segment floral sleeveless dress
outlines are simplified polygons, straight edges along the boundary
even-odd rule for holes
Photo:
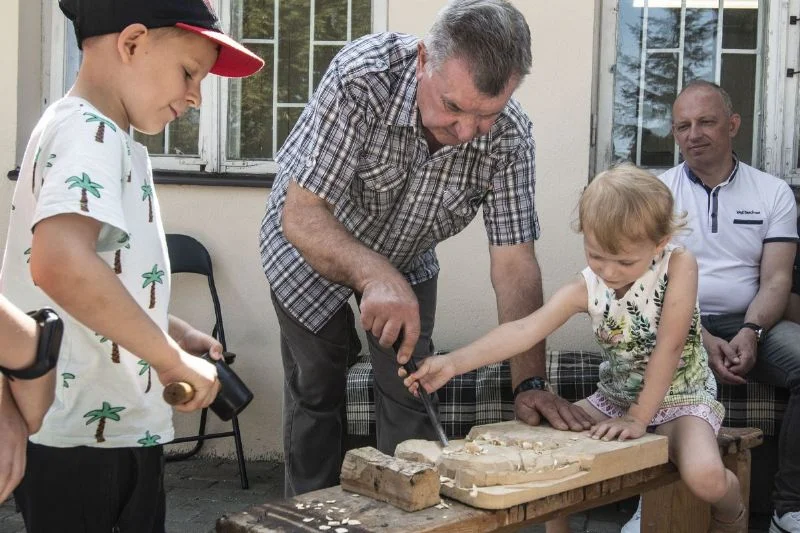
[[[650,269],[632,285],[625,295],[620,298],[588,267],[581,271],[588,288],[588,309],[596,339],[601,346],[604,361],[600,364],[598,390],[586,400],[609,417],[622,417],[638,397],[644,385],[645,368],[654,349],[664,296],[668,283],[668,269],[670,257],[676,247],[669,244],[659,257],[654,258]],[[708,365],[708,356],[702,344],[699,308],[696,304],[692,321],[681,358],[666,396],[651,422],[653,427],[683,416],[695,416],[706,420],[717,433],[724,417],[724,408],[716,399],[716,381]]]

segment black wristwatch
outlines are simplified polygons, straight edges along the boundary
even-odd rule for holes
[[[63,330],[63,322],[52,308],[44,308],[27,314],[37,321],[39,334],[36,353],[34,362],[28,367],[21,369],[13,370],[0,366],[0,372],[11,380],[17,379],[30,380],[38,378],[46,374],[56,366],[61,345]]]
[[[745,328],[751,329],[755,332],[757,343],[760,343],[763,337],[764,333],[764,328],[758,324],[747,322],[742,325],[742,329]]]
[[[526,379],[519,383],[512,393],[515,399],[519,393],[531,390],[544,390],[549,392],[553,392],[550,383],[545,378],[538,376],[534,376]]]

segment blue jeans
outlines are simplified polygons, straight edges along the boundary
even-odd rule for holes
[[[788,403],[782,423],[778,443],[779,448],[778,469],[775,479],[773,497],[773,504],[779,516],[787,512],[800,511],[800,324],[788,321],[780,321],[766,333],[760,344],[755,365],[746,377],[760,382],[788,389],[790,394]],[[728,315],[707,315],[702,317],[702,324],[711,334],[729,341],[738,333],[744,321],[744,314],[730,314]]]
[[[348,364],[360,350],[361,344],[356,330],[354,314],[348,302],[316,333],[309,330],[288,313],[272,294],[272,300],[280,325],[284,380],[283,415],[283,435],[285,470],[285,496],[289,497],[338,484],[344,450],[343,443],[346,430],[346,381]],[[397,443],[413,438],[436,440],[436,435],[421,402],[407,391],[397,373],[396,355],[393,349],[381,347],[371,334],[367,333],[373,368],[377,443],[379,451],[392,455]],[[433,352],[432,334],[436,304],[437,278],[412,286],[419,303],[421,323],[421,334],[414,353],[415,361]],[[437,407],[436,394],[430,396]]]

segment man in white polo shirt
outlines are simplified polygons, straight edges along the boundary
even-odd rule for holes
[[[779,439],[779,470],[775,480],[773,498],[774,512],[770,531],[800,533],[800,367],[800,325],[782,319],[791,287],[793,262],[798,241],[794,195],[786,182],[749,166],[738,160],[731,148],[741,120],[733,111],[729,95],[714,83],[696,81],[686,85],[673,105],[673,133],[685,162],[659,176],[674,193],[676,211],[687,213],[688,230],[677,239],[697,257],[699,272],[698,297],[702,314],[703,340],[709,355],[709,364],[720,382],[745,385],[747,377],[790,389],[790,396]]]

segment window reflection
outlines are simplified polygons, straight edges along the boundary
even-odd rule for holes
[[[753,158],[753,137],[756,131],[757,101],[759,1],[752,0],[620,0],[618,14],[618,33],[615,73],[612,142],[613,160],[630,160],[640,165],[652,167],[670,167],[680,161],[671,133],[671,106],[681,87],[693,79],[716,81],[730,93],[736,111],[742,115],[742,127],[734,143],[736,152],[743,161],[750,163]]]

